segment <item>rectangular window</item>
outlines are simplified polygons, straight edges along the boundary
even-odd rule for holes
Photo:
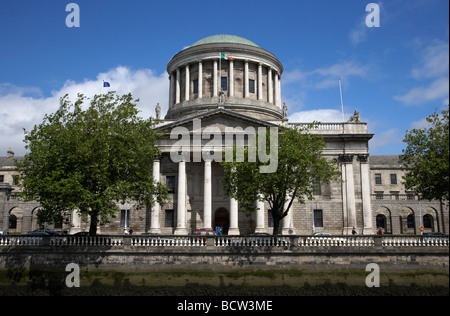
[[[120,227],[125,227],[125,215],[126,217],[126,226],[129,227],[130,221],[130,211],[129,209],[127,210],[121,210],[120,225]]]
[[[0,182],[4,182],[4,175],[0,175]]]
[[[166,185],[169,189],[169,192],[167,193],[175,193],[176,181],[176,180],[175,176],[166,176]]]
[[[390,176],[391,184],[396,185],[397,183],[397,175],[395,174],[390,174]]]
[[[254,94],[255,92],[255,80],[251,79],[249,79],[249,93],[250,93]]]
[[[221,77],[221,87],[222,91],[227,91],[228,89],[228,78],[226,77]]]
[[[268,227],[273,227],[274,225],[273,218],[271,210],[268,210]]]
[[[317,227],[323,227],[323,211],[321,210],[314,210],[314,226]]]
[[[165,210],[165,227],[174,227],[174,210]]]
[[[193,92],[194,94],[198,94],[199,88],[199,83],[198,79],[194,80],[193,81]]]
[[[375,174],[375,184],[377,185],[381,185],[382,183],[382,179],[381,174]]]
[[[313,183],[313,194],[316,195],[321,195],[321,185],[320,178],[317,178]]]

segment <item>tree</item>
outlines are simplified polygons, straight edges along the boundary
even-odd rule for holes
[[[428,126],[421,129],[413,129],[407,132],[404,141],[407,145],[400,157],[400,161],[404,166],[406,170],[406,174],[404,181],[406,189],[415,191],[424,199],[445,201],[449,201],[449,109],[447,105],[440,115],[436,112],[426,118]]]
[[[259,156],[254,163],[248,160],[250,147],[246,147],[244,151],[245,155],[244,163],[235,159],[231,162],[223,162],[224,172],[223,184],[227,195],[237,200],[244,212],[248,214],[256,210],[256,200],[269,203],[274,224],[273,231],[274,236],[279,233],[280,221],[289,214],[295,199],[300,203],[304,204],[307,200],[313,200],[314,184],[318,181],[325,183],[338,178],[339,172],[338,167],[330,160],[322,156],[322,152],[325,146],[324,140],[319,136],[308,133],[307,129],[314,125],[303,128],[294,127],[281,131],[278,136],[278,166],[276,172],[270,173],[260,173],[260,167],[269,164],[261,161]],[[270,152],[270,133],[267,133],[266,146],[266,152]],[[234,146],[234,158],[236,158],[236,152],[238,148]]]
[[[112,92],[104,95],[95,95],[87,108],[85,104],[88,98],[79,94],[74,104],[70,101],[67,95],[60,99],[60,108],[53,114],[45,115],[42,123],[35,126],[31,132],[25,132],[26,149],[30,152],[20,161],[15,162],[20,173],[22,190],[21,197],[26,200],[38,200],[42,209],[38,214],[39,224],[63,220],[68,220],[72,211],[77,210],[81,216],[90,216],[90,234],[95,236],[98,224],[108,223],[118,210],[116,203],[125,203],[125,199],[133,199],[139,205],[147,205],[156,201],[163,204],[168,195],[166,187],[153,180],[151,167],[154,159],[160,154],[155,145],[158,136],[153,128],[155,121],[151,118],[145,120],[139,117],[136,106],[137,100],[133,100],[131,94],[119,96]]]

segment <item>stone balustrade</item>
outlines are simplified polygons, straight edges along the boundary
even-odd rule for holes
[[[111,249],[136,248],[147,249],[162,247],[211,247],[224,248],[228,247],[239,248],[246,248],[251,247],[255,248],[274,247],[294,248],[300,250],[304,248],[335,247],[347,248],[352,247],[360,248],[381,247],[399,248],[404,247],[449,247],[449,236],[394,236],[390,235],[378,236],[216,236],[212,237],[184,236],[31,236],[27,235],[19,236],[7,236],[0,236],[0,247],[38,247],[42,246],[57,247],[107,247]]]

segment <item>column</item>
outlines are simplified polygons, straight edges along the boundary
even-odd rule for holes
[[[269,66],[268,73],[268,102],[272,104],[273,104],[273,81],[272,70]]]
[[[244,75],[244,98],[248,98],[249,96],[249,67],[248,60],[245,60]]]
[[[278,84],[277,82],[278,88],[277,86],[278,94],[278,105],[280,108],[281,109],[282,102],[281,101],[281,75],[279,74],[277,74],[277,78]]]
[[[257,200],[256,203],[256,209],[257,207],[256,214],[256,226],[255,233],[265,233],[265,206],[264,202]]]
[[[354,181],[353,160],[353,155],[341,155],[340,159],[342,163],[343,197],[342,195],[343,201],[344,229],[343,234],[351,234],[352,228],[355,227],[356,229],[356,216],[355,193]]]
[[[287,215],[283,218],[281,222],[282,232],[283,235],[290,235],[295,234],[295,232],[293,224],[293,208],[292,205]],[[284,212],[287,209],[291,200],[289,196],[287,196],[286,199],[284,206]]]
[[[262,92],[262,65],[263,64],[259,63],[258,68],[258,100],[262,100],[263,95]]]
[[[173,105],[174,89],[174,77],[173,72],[169,77],[170,82],[169,91],[169,108]]]
[[[364,223],[363,234],[368,235],[374,234],[375,232],[373,228],[372,219],[371,197],[370,178],[370,171],[368,159],[370,155],[359,155],[360,162],[361,176],[361,187],[362,197],[363,219]]]
[[[228,233],[228,235],[239,235],[240,233],[238,225],[238,201],[232,198],[230,198],[230,225]]]
[[[186,225],[187,225],[186,220],[186,162],[183,160],[178,163],[178,175],[177,198],[177,227],[175,231],[175,235],[187,235],[188,233]]]
[[[274,84],[275,92],[274,101],[276,106],[279,106],[280,101],[279,100],[279,80],[278,73],[275,73]]]
[[[199,61],[198,81],[198,98],[201,99],[202,99],[203,95],[203,66],[202,61]]]
[[[218,95],[218,64],[217,60],[214,60],[213,65],[213,97],[217,97]]]
[[[157,201],[155,196],[151,211],[151,220],[150,233],[160,234],[161,233],[160,224],[160,213],[161,207]],[[156,183],[160,181],[160,161],[156,159],[153,163],[153,179]]]
[[[176,70],[176,86],[175,104],[179,104],[180,102],[180,84],[181,86],[180,77],[180,70],[178,67]]]
[[[231,60],[229,62],[229,96],[232,97],[234,96],[234,62],[235,61]]]
[[[186,65],[185,70],[185,101],[189,101],[190,95],[190,74],[189,65]]]
[[[212,213],[212,179],[211,160],[205,160],[204,163],[204,197],[203,195],[204,201],[204,210],[203,208],[204,215],[203,222],[204,220],[203,228],[206,229],[211,230],[212,228],[212,219],[211,221]]]

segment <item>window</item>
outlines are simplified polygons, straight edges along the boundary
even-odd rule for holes
[[[228,89],[228,78],[226,77],[221,77],[221,87],[222,91],[227,91]]]
[[[432,229],[433,227],[433,217],[431,215],[427,214],[423,216],[423,224],[424,228],[427,228]]]
[[[395,174],[390,174],[390,176],[391,184],[396,185],[397,183],[397,175]]]
[[[314,210],[314,226],[317,227],[323,227],[323,211],[321,210]]]
[[[377,228],[381,228],[386,229],[386,217],[384,215],[380,214],[376,216],[376,224]]]
[[[255,80],[251,79],[249,79],[249,93],[250,93],[254,94],[255,92]]]
[[[167,186],[169,190],[168,193],[175,193],[176,180],[175,176],[166,176],[166,186]]]
[[[375,174],[375,184],[377,185],[381,185],[382,183],[382,179],[381,174]]]
[[[125,215],[126,217],[126,227],[129,227],[130,221],[130,211],[129,209],[127,210],[121,210],[120,227],[125,227]]]
[[[321,185],[320,178],[317,178],[313,183],[313,194],[316,195],[321,195]]]
[[[271,210],[268,210],[268,227],[273,227],[274,225],[273,218]]]
[[[4,182],[4,175],[0,175],[0,182]]]
[[[198,94],[199,88],[199,83],[198,79],[194,80],[193,81],[193,92],[194,94]]]
[[[14,215],[10,215],[9,218],[9,229],[16,229],[17,227],[17,217]]]
[[[407,218],[407,228],[415,228],[415,222],[414,217],[413,215],[409,215]]]
[[[174,227],[174,210],[165,210],[165,227]]]

